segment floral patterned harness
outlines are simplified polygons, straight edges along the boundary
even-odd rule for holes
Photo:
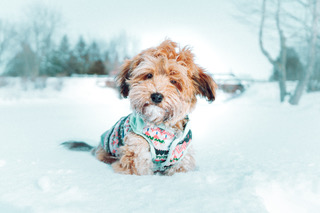
[[[115,156],[119,156],[119,148],[124,145],[124,138],[129,132],[133,132],[141,136],[147,140],[149,144],[153,162],[154,166],[153,171],[164,171],[178,162],[182,160],[185,155],[190,144],[192,139],[192,133],[189,128],[189,124],[188,122],[182,134],[178,136],[171,130],[166,129],[164,125],[156,126],[152,126],[146,125],[141,117],[136,113],[132,113],[127,116],[122,118],[109,130],[102,134],[101,139],[101,144],[107,152]]]

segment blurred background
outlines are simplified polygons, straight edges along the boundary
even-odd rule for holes
[[[287,97],[292,104],[298,104],[303,90],[315,91],[320,89],[319,30],[319,10],[318,1],[312,0],[271,0],[255,1],[251,0],[243,1],[217,1],[201,0],[196,2],[188,0],[162,1],[157,2],[148,0],[130,1],[121,0],[115,1],[93,0],[89,1],[81,0],[46,0],[42,1],[32,0],[25,1],[19,0],[1,0],[0,5],[0,76],[22,76],[26,81],[41,78],[43,82],[48,77],[55,77],[81,75],[116,75],[123,60],[131,57],[143,49],[157,45],[167,37],[179,43],[181,47],[188,45],[193,48],[197,62],[211,73],[215,75],[219,85],[228,84],[240,85],[239,80],[250,81],[278,81],[281,102]],[[301,81],[287,92],[286,81]],[[3,77],[0,86],[5,84]],[[45,85],[36,85],[37,88]]]
[[[62,71],[58,74],[69,75],[73,73],[88,74],[93,61],[101,60],[106,69],[100,73],[108,74],[120,64],[124,58],[130,57],[141,50],[158,44],[166,38],[177,41],[181,46],[188,45],[194,48],[199,63],[211,72],[234,72],[245,74],[252,72],[253,78],[268,79],[270,72],[267,67],[261,71],[261,67],[269,66],[267,62],[260,54],[256,33],[254,28],[247,27],[232,17],[235,11],[233,3],[229,1],[222,2],[214,1],[200,1],[196,3],[192,1],[166,1],[156,2],[147,0],[135,1],[105,1],[101,0],[85,1],[55,1],[51,0],[39,1],[21,1],[17,0],[11,1],[3,0],[0,5],[1,31],[3,37],[0,43],[6,43],[7,52],[2,54],[4,70],[11,58],[16,55],[9,46],[14,44],[16,49],[29,49],[37,57],[47,57],[39,59],[47,66],[42,68],[42,73],[53,75],[59,71],[54,69],[50,71],[48,67],[58,51],[70,54],[76,58],[70,57],[75,61],[87,55],[89,62],[84,70],[73,67],[67,71]],[[248,54],[239,54],[244,51]]]

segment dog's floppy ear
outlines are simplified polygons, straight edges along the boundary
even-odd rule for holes
[[[129,78],[131,69],[131,65],[132,61],[130,60],[126,60],[122,66],[121,66],[119,75],[117,76],[116,80],[118,85],[120,89],[120,93],[124,98],[128,98],[127,97],[129,93],[129,83],[128,85],[127,81]]]
[[[196,95],[199,95],[206,98],[207,100],[207,101],[211,102],[215,100],[215,91],[217,87],[217,85],[209,74],[208,74],[201,68],[197,66],[196,65],[197,73],[196,71],[193,77],[193,81],[195,86],[196,91]]]
[[[217,84],[214,81],[211,76],[206,73],[201,67],[197,66],[194,62],[194,56],[191,51],[191,49],[187,46],[180,50],[179,55],[177,58],[177,62],[182,62],[191,72],[188,74],[193,77],[192,78],[195,89],[195,94],[204,97],[206,97],[207,101],[211,102],[215,100],[215,89],[217,88]]]
[[[125,98],[127,98],[129,94],[130,86],[127,81],[130,79],[131,73],[143,60],[142,56],[144,52],[142,52],[142,53],[132,59],[127,59],[123,64],[120,69],[120,72],[116,79],[116,81],[120,89],[120,94]]]

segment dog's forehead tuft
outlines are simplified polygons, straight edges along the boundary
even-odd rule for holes
[[[188,74],[188,68],[185,64],[184,62],[178,61],[175,59],[169,59],[165,57],[161,56],[162,57],[145,56],[144,59],[136,68],[133,72],[133,75],[144,72],[152,72],[156,74],[163,74],[168,75],[180,73],[183,74]]]
[[[133,61],[131,69],[132,73],[132,77],[136,76],[140,76],[141,74],[148,73],[171,75],[180,75],[191,78],[198,74],[198,66],[194,62],[194,55],[191,50],[191,48],[187,46],[180,49],[176,43],[168,39],[163,41],[159,46],[147,49],[141,52]]]
[[[178,46],[177,43],[174,42],[168,39],[164,41],[155,49],[157,50],[157,54],[162,55],[168,58],[168,59],[175,58],[176,58],[178,53],[177,52],[176,50]]]

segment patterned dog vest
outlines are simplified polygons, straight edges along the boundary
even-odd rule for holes
[[[109,130],[102,134],[101,139],[101,144],[107,152],[115,156],[119,156],[119,148],[124,145],[124,138],[129,132],[133,132],[141,136],[146,139],[149,144],[151,153],[152,159],[154,166],[153,171],[163,171],[172,166],[183,159],[191,142],[192,138],[192,133],[189,128],[189,124],[188,122],[183,132],[180,136],[177,136],[172,130],[168,130],[164,125],[156,126],[152,126],[146,125],[141,117],[136,113],[132,113],[127,116],[122,118]]]

